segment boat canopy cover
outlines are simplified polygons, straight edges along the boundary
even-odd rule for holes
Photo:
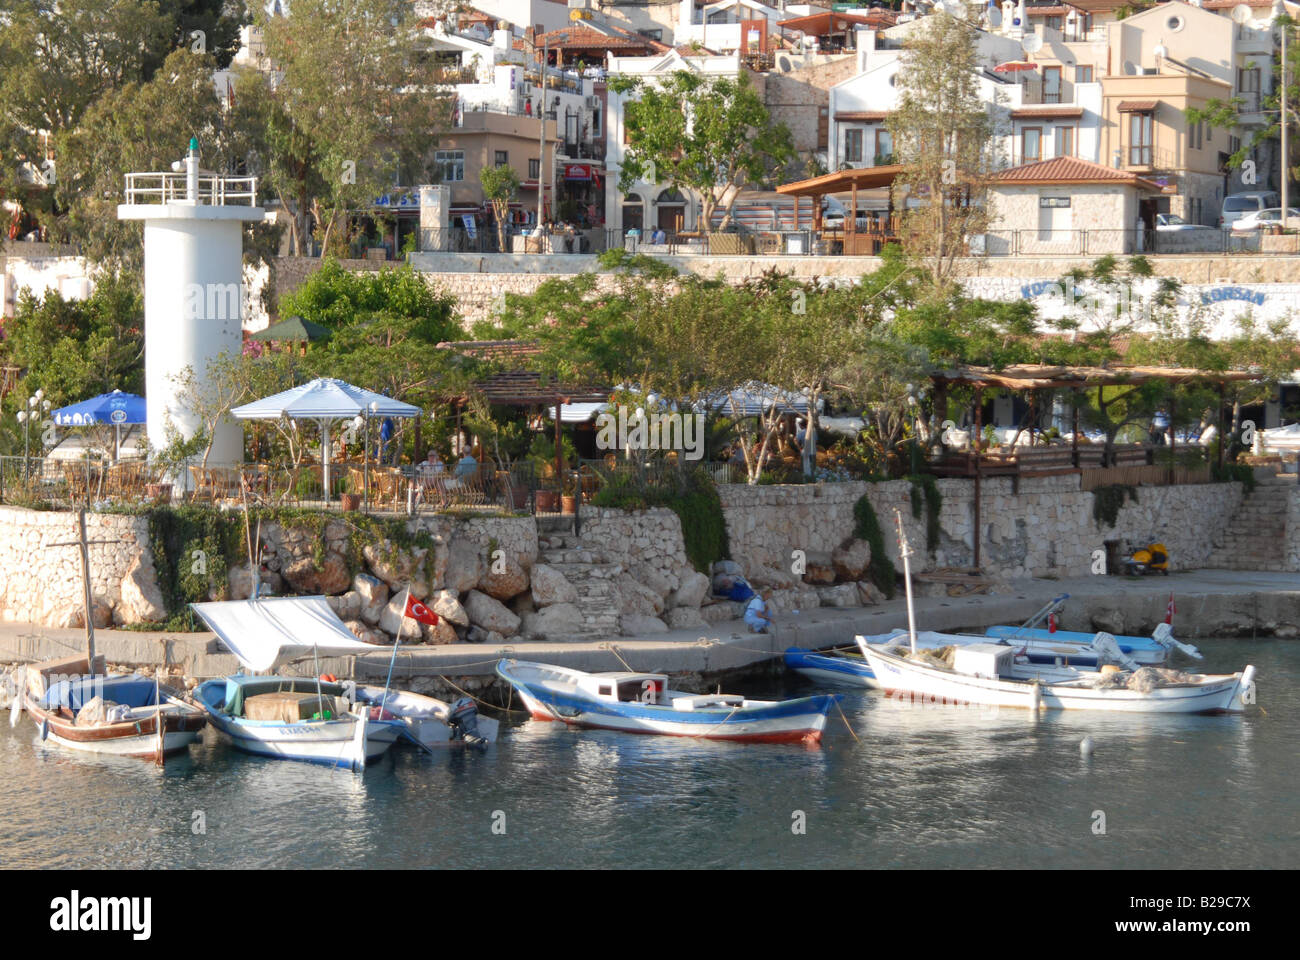
[[[266,671],[286,662],[315,653],[321,656],[349,656],[375,652],[376,646],[359,641],[329,606],[324,596],[314,596],[197,603],[191,604],[196,613],[248,669]]]
[[[41,700],[42,706],[51,709],[64,706],[75,713],[97,696],[102,697],[107,701],[136,708],[155,705],[156,684],[153,679],[137,675],[124,675],[108,676],[98,675],[61,680],[51,685]]]

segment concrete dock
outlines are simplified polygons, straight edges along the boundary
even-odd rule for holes
[[[1284,573],[1203,570],[1137,579],[1099,576],[1056,580],[1020,580],[992,595],[921,597],[916,600],[917,629],[949,631],[1023,622],[1059,593],[1071,594],[1060,621],[1063,629],[1106,629],[1114,633],[1146,633],[1163,619],[1171,591],[1176,599],[1175,632],[1180,637],[1271,635],[1290,638],[1300,637],[1300,576]],[[520,642],[495,646],[468,644],[402,647],[393,674],[398,679],[446,677],[490,677],[499,658],[531,659],[591,671],[626,669],[709,675],[757,666],[780,656],[787,647],[823,648],[850,642],[855,633],[878,634],[906,626],[906,606],[901,594],[896,599],[872,607],[822,608],[779,616],[772,634],[752,634],[740,620],[642,637],[592,642]],[[238,672],[239,663],[211,633],[157,633],[117,630],[96,630],[97,649],[112,665],[179,668],[186,676],[201,679]],[[0,623],[0,662],[23,663],[80,653],[85,649],[85,631]],[[388,672],[391,648],[377,646],[375,654],[358,658],[321,660],[321,670],[364,679],[382,679]]]

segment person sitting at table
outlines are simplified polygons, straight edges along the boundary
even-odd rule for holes
[[[418,474],[423,478],[430,478],[444,474],[446,471],[446,467],[436,450],[431,448],[428,453],[426,460],[418,466]]]
[[[458,461],[455,471],[456,478],[461,479],[473,477],[477,471],[478,467],[478,462],[475,458],[471,450],[467,450],[462,458]]]
[[[651,243],[656,244],[662,244],[666,243],[666,232],[660,227],[654,230],[651,237]]]

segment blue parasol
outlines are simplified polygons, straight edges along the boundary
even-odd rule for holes
[[[146,423],[146,402],[144,397],[115,390],[84,401],[53,411],[54,424],[61,426],[88,426],[98,424],[110,424],[116,427],[116,446],[120,446],[120,429],[122,425],[142,424]]]

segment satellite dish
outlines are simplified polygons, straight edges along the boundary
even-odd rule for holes
[[[1231,10],[1231,19],[1237,24],[1242,25],[1248,22],[1253,16],[1251,9],[1246,3],[1239,3]]]
[[[1043,45],[1043,39],[1034,33],[1029,33],[1024,36],[1021,44],[1023,49],[1027,54],[1031,54],[1035,53],[1041,49]]]
[[[1162,44],[1155,46],[1153,53],[1156,58],[1167,58],[1168,54],[1167,48]]]

